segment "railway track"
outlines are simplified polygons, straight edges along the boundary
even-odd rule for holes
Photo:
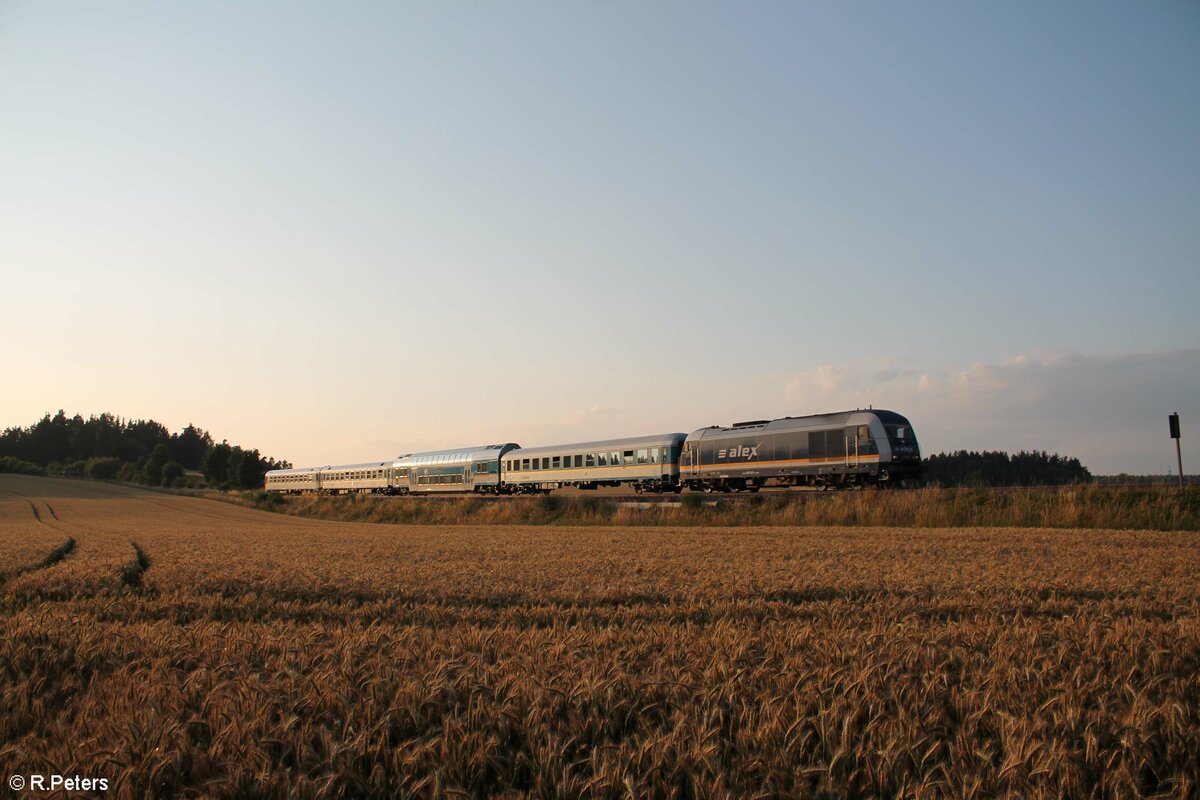
[[[696,497],[703,504],[715,505],[719,503],[760,501],[764,498],[782,497],[807,499],[833,496],[839,493],[835,491],[785,489],[773,490],[764,489],[759,492],[726,493],[716,492],[711,494],[695,492],[676,493],[607,493],[587,492],[539,494],[494,495],[472,494],[423,494],[389,495],[374,493],[352,493],[337,496],[362,496],[376,499],[382,502],[397,499],[418,499],[423,502],[452,503],[473,500],[488,503],[550,501],[559,498],[568,501],[587,499],[603,502],[674,505],[680,505],[686,497]],[[295,497],[302,495],[289,495]]]
[[[493,503],[561,498],[568,500],[584,498],[621,504],[680,505],[686,497],[699,497],[701,503],[711,505],[730,503],[762,502],[764,498],[814,499],[874,491],[885,491],[881,489],[832,489],[780,488],[764,488],[758,492],[721,492],[705,493],[686,491],[682,493],[639,493],[607,491],[584,491],[576,489],[559,490],[549,494],[486,495],[482,494],[421,494],[389,495],[374,493],[348,493],[349,496],[365,496],[383,501],[405,498],[419,498],[422,502],[451,503],[471,500]],[[958,487],[933,487],[946,492],[963,491],[983,491],[997,493],[1022,493],[1031,491],[1058,492],[1079,488],[1071,485],[1058,486]],[[912,488],[890,487],[888,493],[914,491],[917,487]],[[1154,485],[1136,485],[1131,488],[1154,488]],[[1130,488],[1127,484],[1112,488]]]

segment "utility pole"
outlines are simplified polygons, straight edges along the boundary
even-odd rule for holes
[[[1178,412],[1169,415],[1169,427],[1171,437],[1175,440],[1177,452],[1177,456],[1179,483],[1179,487],[1182,489],[1184,485],[1180,443],[1180,425]]]

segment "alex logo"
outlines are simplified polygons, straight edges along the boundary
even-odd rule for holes
[[[752,447],[744,446],[740,446],[733,448],[717,450],[717,459],[721,460],[730,459],[737,459],[752,460],[758,457],[758,451],[761,443]]]

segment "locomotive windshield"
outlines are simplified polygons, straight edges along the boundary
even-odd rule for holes
[[[913,434],[911,425],[884,425],[889,439],[898,443],[910,444],[915,443],[915,438]]]

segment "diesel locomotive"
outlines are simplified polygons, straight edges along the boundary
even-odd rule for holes
[[[265,489],[278,492],[421,494],[469,493],[494,494],[544,493],[567,487],[592,490],[602,486],[624,486],[636,492],[755,492],[765,487],[856,487],[866,485],[900,485],[919,476],[921,456],[913,428],[905,417],[888,410],[861,410],[737,423],[729,427],[711,426],[689,434],[677,433],[529,448],[510,443],[410,454],[379,462],[269,471],[265,478]]]

